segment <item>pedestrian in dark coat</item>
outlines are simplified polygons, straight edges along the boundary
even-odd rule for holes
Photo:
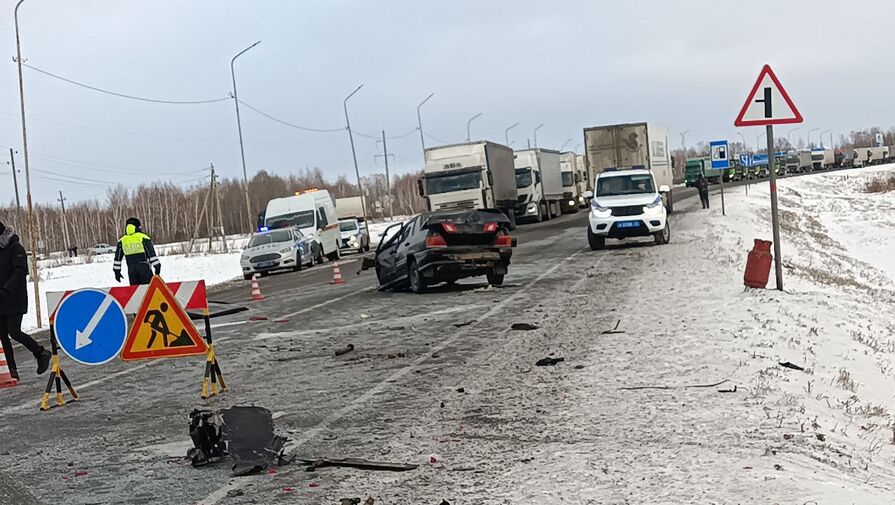
[[[26,252],[14,230],[0,222],[0,338],[8,367],[12,376],[18,380],[18,373],[10,338],[15,340],[29,350],[34,356],[38,364],[37,374],[42,374],[49,368],[52,353],[39,344],[30,336],[21,330],[22,319],[28,308],[27,283],[26,279],[28,266]]]
[[[703,209],[709,209],[709,194],[708,183],[703,175],[699,175],[695,183],[695,187],[697,188],[702,205]]]

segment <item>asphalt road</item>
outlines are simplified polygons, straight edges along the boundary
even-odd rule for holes
[[[290,438],[289,450],[306,456],[359,457],[377,460],[411,459],[414,464],[437,450],[440,436],[427,428],[444,420],[443,408],[465,383],[512,397],[521,391],[506,389],[507,353],[532,353],[527,340],[507,336],[511,323],[554,320],[560,329],[564,310],[592,312],[596,309],[582,291],[598,273],[613,278],[605,287],[588,287],[605,299],[634,299],[626,281],[644,261],[656,263],[655,249],[626,241],[598,254],[586,248],[585,211],[546,222],[518,227],[514,234],[519,241],[503,288],[491,288],[481,279],[471,279],[421,295],[401,292],[377,292],[374,272],[361,272],[359,259],[347,257],[341,262],[345,285],[332,285],[330,263],[299,272],[269,276],[261,280],[264,301],[249,303],[250,283],[239,280],[212,289],[210,299],[248,305],[249,311],[214,319],[215,344],[231,391],[205,402],[199,398],[204,363],[201,357],[124,363],[117,360],[100,367],[81,366],[63,357],[63,367],[81,394],[81,400],[41,413],[36,407],[46,381],[22,371],[23,384],[3,392],[0,420],[0,503],[133,504],[226,504],[290,502],[303,498],[303,503],[338,503],[338,493],[358,475],[347,470],[309,476],[298,466],[282,467],[277,474],[231,479],[227,463],[195,470],[182,459],[190,445],[187,428],[188,413],[194,409],[256,404],[273,410],[278,431]],[[400,489],[456,489],[458,482],[438,484],[443,474],[422,473]],[[535,402],[518,413],[528,429],[544,429],[542,418],[534,414]],[[680,213],[691,212],[693,189],[679,189],[676,199]],[[337,358],[333,350],[353,343],[355,351]],[[399,496],[381,482],[376,496]],[[405,494],[389,503],[408,503],[419,496]],[[307,495],[309,485],[316,482],[325,490]],[[501,469],[493,467],[485,479],[499,475]],[[616,314],[612,314],[599,325],[612,325]],[[475,422],[491,422],[481,411]],[[672,215],[672,245],[677,218]],[[301,492],[284,491],[302,485]]]

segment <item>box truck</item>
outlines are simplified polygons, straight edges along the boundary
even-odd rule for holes
[[[514,225],[514,211],[518,202],[513,149],[487,140],[428,148],[425,151],[425,162],[424,175],[418,181],[419,194],[426,199],[428,209],[432,211],[446,209],[501,209]]]
[[[661,193],[666,207],[669,212],[673,211],[673,195],[671,189],[673,182],[672,166],[667,137],[667,128],[642,122],[592,127],[584,129],[585,158],[589,176],[594,177],[607,170],[644,169],[652,171],[656,185],[662,189]]]
[[[518,192],[518,203],[516,207],[516,218],[528,221],[537,221],[548,220],[561,215],[561,203],[563,199],[563,184],[560,163],[560,155],[559,151],[537,148],[515,151],[515,169],[516,185]]]

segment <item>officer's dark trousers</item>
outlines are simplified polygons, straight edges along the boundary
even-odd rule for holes
[[[10,337],[21,344],[37,358],[45,349],[30,336],[21,330],[23,314],[15,314],[13,315],[0,315],[0,339],[8,366],[11,372],[16,376],[17,365],[16,364],[12,346],[10,341]]]
[[[153,276],[149,263],[141,262],[142,263],[127,264],[129,281],[130,285],[136,285],[149,284]]]
[[[706,191],[699,191],[699,194],[703,209],[708,209],[709,207],[709,194],[708,190],[704,190]]]

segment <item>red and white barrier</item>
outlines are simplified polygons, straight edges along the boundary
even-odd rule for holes
[[[186,310],[199,310],[208,308],[205,280],[197,281],[171,282],[165,283],[174,294],[179,304]],[[89,288],[108,293],[118,301],[126,314],[136,314],[148,289],[148,285],[139,285],[137,286],[129,286],[98,288]],[[56,292],[48,292],[46,296],[48,309],[50,313],[50,321],[54,320],[56,311],[63,300],[77,290]]]

